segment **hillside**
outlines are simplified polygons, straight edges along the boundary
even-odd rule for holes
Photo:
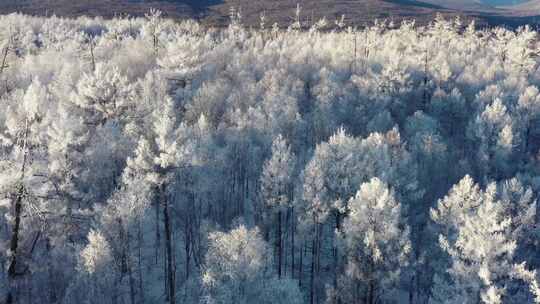
[[[450,1],[444,0],[421,0],[421,1],[439,6],[458,10],[467,11],[490,11],[494,8],[490,4],[482,1],[476,0],[454,0]]]
[[[425,23],[433,19],[434,15],[438,12],[448,16],[462,15],[465,19],[475,18],[482,24],[501,24],[518,25],[531,22],[531,18],[519,18],[523,15],[530,16],[535,14],[529,9],[527,14],[517,13],[510,10],[494,8],[496,4],[509,3],[505,0],[500,1],[496,0],[482,2],[471,0],[448,1],[444,0],[276,0],[272,1],[254,0],[180,0],[174,1],[146,0],[83,0],[79,1],[65,0],[2,0],[0,4],[0,13],[22,12],[33,15],[52,15],[67,16],[71,17],[85,15],[111,17],[126,14],[140,16],[147,12],[151,7],[160,9],[170,18],[195,18],[206,24],[221,26],[227,24],[229,11],[231,7],[241,8],[244,21],[247,25],[257,25],[259,21],[259,16],[264,12],[269,23],[289,24],[298,3],[303,9],[303,16],[305,20],[317,19],[324,16],[332,20],[345,15],[350,23],[362,24],[369,20],[387,18],[398,20],[415,18],[420,23]]]
[[[523,4],[528,2],[531,0],[450,0],[422,0],[420,1],[448,8],[465,11],[492,12],[496,12],[507,13],[511,11],[513,6]]]
[[[520,12],[524,14],[533,15],[537,15],[540,10],[540,0],[532,0],[515,6],[515,9]]]

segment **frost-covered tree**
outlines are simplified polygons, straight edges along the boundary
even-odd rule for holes
[[[159,245],[160,225],[159,221],[160,213],[163,213],[164,240],[166,261],[167,293],[167,300],[173,304],[176,300],[175,266],[173,260],[173,248],[171,202],[171,198],[169,186],[174,178],[175,172],[183,167],[187,164],[190,151],[190,145],[185,137],[185,130],[186,126],[176,124],[176,116],[173,110],[173,101],[168,97],[163,103],[160,110],[164,112],[158,112],[154,113],[155,117],[152,133],[154,138],[150,141],[142,137],[139,142],[138,154],[128,165],[132,171],[139,172],[144,175],[146,180],[150,182],[155,189],[156,201],[155,205],[156,211],[156,255],[159,250]]]
[[[359,178],[360,170],[358,158],[356,151],[358,144],[355,138],[346,134],[344,129],[339,129],[339,131],[329,139],[328,143],[323,143],[317,146],[314,156],[305,169],[304,194],[304,199],[309,202],[306,216],[311,216],[314,223],[324,223],[330,216],[334,217],[335,224],[337,228],[341,228],[341,221],[343,214],[347,212],[347,201],[352,195],[361,181]]]
[[[396,301],[400,296],[400,272],[407,267],[411,250],[411,243],[409,239],[409,228],[401,216],[401,205],[397,202],[392,189],[378,178],[374,178],[367,182],[362,184],[355,196],[350,199],[349,204],[350,212],[343,225],[343,231],[338,234],[342,240],[347,259],[345,273],[341,275],[342,286],[334,296],[344,302],[351,302],[361,299],[362,303],[375,303]]]
[[[277,280],[274,271],[267,266],[271,264],[267,260],[272,258],[271,249],[262,238],[257,228],[249,229],[242,225],[227,233],[217,232],[209,234],[209,248],[205,258],[206,266],[202,278],[205,289],[204,303],[252,303],[256,302],[267,303],[272,303],[276,301],[284,303],[302,303],[302,296],[295,282],[287,279]]]
[[[42,197],[46,195],[46,181],[43,177],[45,169],[47,165],[46,156],[43,150],[46,122],[41,119],[45,114],[45,108],[39,106],[36,97],[40,96],[46,98],[47,94],[43,92],[43,87],[36,82],[25,91],[18,90],[9,95],[8,100],[4,99],[6,107],[0,131],[0,142],[2,147],[0,165],[2,169],[2,175],[0,179],[0,193],[4,202],[4,223],[6,231],[2,255],[6,285],[4,289],[4,298],[7,303],[15,303],[19,301],[21,290],[20,285],[21,279],[33,274],[33,250],[26,249],[28,245],[39,231],[39,223],[42,204]],[[49,101],[45,99],[45,104]]]
[[[523,296],[510,288],[513,280],[524,280],[530,287],[530,293],[525,298],[527,302],[537,302],[537,285],[534,273],[528,270],[521,264],[514,262],[514,256],[516,248],[516,241],[512,239],[509,229],[512,223],[512,217],[504,217],[504,207],[502,202],[497,200],[496,185],[491,183],[483,192],[468,175],[456,186],[452,189],[449,195],[439,202],[437,209],[432,210],[432,219],[441,226],[441,233],[439,237],[439,243],[442,249],[449,257],[449,268],[444,274],[436,275],[431,298],[432,303],[503,303],[520,302],[519,297]],[[453,214],[451,218],[447,216]]]
[[[539,53],[535,47],[534,42],[537,36],[537,32],[533,31],[528,25],[519,29],[516,34],[507,44],[507,55],[509,60],[518,73],[527,74],[535,67],[536,63],[535,58]]]
[[[105,63],[100,63],[96,65],[95,70],[83,75],[82,79],[78,82],[76,94],[73,97],[73,102],[83,110],[86,116],[85,119],[87,123],[102,125],[112,119],[117,120],[121,119],[121,115],[129,109],[130,105],[130,95],[132,92],[126,77],[121,75],[120,71],[113,65],[109,65]]]
[[[294,177],[295,157],[292,153],[285,139],[279,134],[274,140],[272,144],[272,157],[265,162],[261,178],[261,191],[264,202],[272,212],[276,214],[277,219],[276,223],[277,227],[276,232],[276,245],[278,265],[278,276],[281,277],[283,260],[283,234],[282,230],[283,212],[291,210],[290,216],[294,218],[294,208],[292,194]],[[294,251],[294,227],[291,227],[292,231],[292,250]],[[294,253],[292,255],[293,270],[294,272]]]
[[[521,135],[521,144],[523,155],[526,158],[530,157],[530,154],[535,152],[532,146],[533,140],[540,132],[539,128],[540,114],[540,97],[538,89],[536,86],[530,86],[523,91],[519,97],[517,104],[517,115],[515,123],[519,128]]]
[[[107,240],[102,233],[91,229],[88,235],[88,243],[81,252],[79,259],[78,266],[80,270],[78,286],[72,286],[66,296],[66,302],[87,301],[90,303],[113,303],[114,299],[117,298],[114,281],[114,273],[110,270],[114,267],[113,260],[113,252]]]
[[[469,125],[469,133],[473,140],[478,140],[480,143],[477,154],[478,170],[484,175],[495,178],[503,177],[509,173],[512,168],[511,163],[514,147],[517,147],[517,141],[512,120],[507,107],[503,104],[502,100],[497,98],[482,111]]]
[[[342,220],[348,211],[348,200],[361,182],[361,169],[357,155],[354,151],[359,147],[356,139],[346,134],[344,129],[341,129],[327,141],[317,146],[313,157],[306,167],[304,174],[303,199],[306,203],[306,207],[300,215],[305,223],[312,227],[313,233],[311,276],[310,296],[312,303],[320,284],[318,271],[321,267],[321,245],[326,237],[323,224],[328,224],[338,230],[342,230]],[[338,259],[337,244],[333,244],[332,252],[334,267],[338,267]],[[331,242],[335,243],[332,235]]]

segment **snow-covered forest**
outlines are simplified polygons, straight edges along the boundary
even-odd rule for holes
[[[193,21],[174,22],[153,11],[144,18],[39,18],[16,14],[0,16],[0,303],[36,303],[127,304],[150,303],[261,304],[540,303],[540,217],[537,202],[540,191],[540,101],[537,32],[530,29],[476,29],[474,25],[437,17],[429,26],[417,26],[413,23],[376,22],[364,28],[350,28],[343,19],[304,23],[301,10],[288,27],[267,24],[263,15],[259,28],[243,26],[240,14],[232,10],[229,28],[209,29]]]

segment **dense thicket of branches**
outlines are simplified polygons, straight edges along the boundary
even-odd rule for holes
[[[0,247],[0,290],[2,303],[363,303],[540,303],[540,287],[535,269],[540,267],[540,235],[537,202],[540,187],[540,73],[537,67],[537,33],[527,28],[514,31],[499,28],[484,30],[439,18],[426,27],[377,23],[363,29],[350,28],[339,19],[331,30],[326,19],[311,25],[302,23],[301,11],[288,29],[265,25],[262,17],[260,29],[243,28],[239,14],[233,12],[228,29],[206,29],[193,22],[173,23],[154,11],[143,19],[87,19],[36,18],[20,15],[0,16]]]

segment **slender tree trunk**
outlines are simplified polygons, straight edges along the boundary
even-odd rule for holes
[[[370,304],[374,304],[374,289],[373,282],[374,281],[370,280],[368,288],[368,298],[367,303]]]
[[[310,304],[314,304],[315,302],[315,297],[314,293],[315,291],[315,277],[316,249],[316,234],[312,243],[312,255],[310,279]]]
[[[312,251],[311,272],[311,282],[310,303],[313,304],[318,302],[318,296],[317,292],[319,275],[320,271],[320,232],[321,228],[319,223],[315,220],[315,233],[313,243]]]
[[[9,53],[9,46],[6,46],[3,51],[2,60],[2,62],[0,66],[0,74],[2,73],[7,66],[6,65],[7,57]]]
[[[316,303],[319,303],[319,297],[320,293],[316,292],[320,289],[320,284],[319,279],[320,281],[321,266],[322,244],[322,238],[323,228],[322,226],[319,222],[317,225],[317,244],[316,255],[317,259],[316,264],[316,290],[315,288],[316,296]]]
[[[281,278],[282,274],[282,212],[280,208],[277,214],[277,221],[278,225],[276,245],[277,245],[278,263],[278,277]]]
[[[352,74],[356,73],[357,55],[357,36],[356,31],[353,32],[354,38],[354,56],[353,61],[351,74]]]
[[[299,270],[298,274],[299,280],[299,287],[302,287],[303,285],[303,258],[305,245],[305,241],[304,244],[303,242],[300,249],[299,266]]]
[[[283,253],[283,276],[287,277],[287,272],[291,269],[289,268],[290,262],[290,258],[289,253],[292,249],[289,245],[291,244],[286,241],[291,238],[291,217],[290,208],[285,209],[285,219],[284,219],[282,235],[283,235],[282,239]],[[291,279],[294,275],[291,271]]]
[[[334,237],[333,244],[333,248],[334,268],[334,276],[333,281],[334,287],[337,291],[338,287],[338,273],[340,272],[339,265],[339,255],[336,237]],[[340,231],[341,229],[341,217],[339,211],[336,211],[336,231]],[[338,294],[338,298],[339,300],[339,296]]]
[[[121,282],[121,277],[117,279],[115,278],[114,280],[112,293],[111,298],[112,304],[116,304],[118,303],[119,291],[118,293],[119,288],[118,288],[120,280]]]
[[[131,304],[136,304],[136,300],[135,281],[133,274],[133,269],[130,256],[130,238],[129,231],[126,231],[126,259],[128,275],[130,291],[130,298]]]
[[[47,268],[48,279],[49,281],[47,285],[48,285],[48,293],[49,303],[56,303],[57,301],[57,297],[56,292],[54,275],[52,262],[51,253],[50,253],[52,248],[51,247],[49,238],[47,237],[45,241],[46,243],[46,251],[48,263]]]
[[[3,51],[2,60],[0,66],[0,76],[2,76],[5,69],[6,67],[7,69],[7,59],[9,52],[10,46],[9,48],[9,45],[5,47]],[[8,90],[7,77],[5,82],[6,84],[6,93]]]
[[[291,222],[291,270],[291,275],[294,280],[295,266],[295,224],[294,211],[294,207],[291,207],[291,218],[290,216]]]
[[[140,221],[139,217],[137,220],[138,232],[138,263],[139,285],[139,295],[141,303],[145,303],[145,298],[143,284],[143,280],[142,259],[143,237]]]
[[[164,186],[161,186],[161,198],[162,196],[164,206],[163,211],[165,231],[165,244],[166,248],[167,268],[167,276],[168,294],[168,298],[170,304],[175,303],[175,292],[174,271],[172,245],[172,235],[171,222],[169,210],[169,204],[167,196],[165,192]]]
[[[354,298],[358,304],[359,303],[360,303],[361,296],[360,291],[360,282],[359,282],[356,280],[355,279],[353,285],[354,283],[353,292]]]
[[[11,255],[8,270],[8,291],[6,303],[10,304],[18,302],[14,299],[16,287],[15,281],[18,274],[17,271],[18,255],[21,224],[22,210],[23,209],[22,202],[25,192],[25,188],[23,183],[25,175],[27,156],[27,141],[29,128],[28,124],[28,120],[25,121],[25,129],[23,145],[23,160],[21,168],[20,182],[17,191],[14,214],[14,224],[10,241],[10,249]]]
[[[429,78],[428,77],[428,51],[426,48],[425,52],[424,63],[424,73],[423,86],[423,90],[422,107],[425,109],[427,107],[428,99],[428,90],[427,86]]]
[[[161,243],[160,222],[160,203],[159,198],[155,203],[155,230],[156,234],[155,247],[155,263],[157,266],[159,259],[159,251]]]
[[[22,200],[24,192],[24,187],[20,184],[15,204],[15,208],[14,225],[12,231],[12,236],[10,242],[11,260],[9,264],[8,271],[9,289],[7,299],[7,304],[15,303],[13,298],[15,293],[16,286],[15,285],[15,281],[18,274],[16,270],[18,259],[19,237],[21,219],[22,207]]]
[[[153,33],[153,44],[154,54],[156,58],[156,60],[159,55],[159,42],[158,35],[157,33]]]
[[[91,63],[92,71],[94,72],[96,68],[96,65],[94,51],[94,42],[92,41],[90,41],[90,49]]]
[[[415,276],[414,274],[411,278],[410,284],[409,295],[409,303],[412,304],[414,303],[414,294],[415,290],[414,286],[415,282]]]
[[[373,277],[374,269],[374,264],[373,260],[370,260],[368,265],[369,269],[368,280],[369,280],[368,284],[367,303],[368,304],[375,304],[375,282]]]
[[[525,134],[524,143],[523,156],[524,154],[526,158],[528,156],[529,144],[529,140],[531,128],[531,122],[527,122],[526,130]]]
[[[185,231],[185,253],[186,257],[185,270],[186,280],[188,280],[190,276],[190,272],[191,254],[191,227],[190,229],[191,222],[189,218],[189,217],[186,218]]]

